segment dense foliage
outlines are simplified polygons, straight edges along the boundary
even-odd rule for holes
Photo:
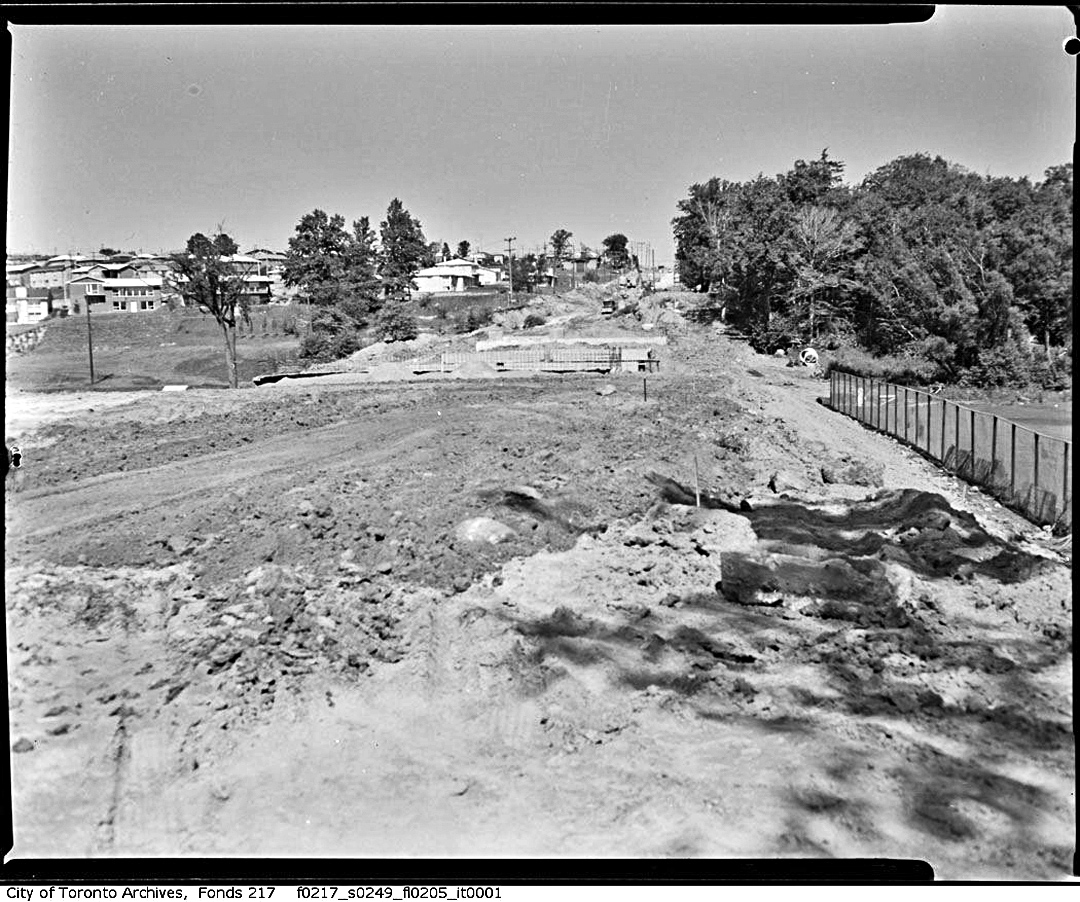
[[[1050,168],[1038,184],[1022,178],[980,176],[942,158],[919,154],[900,157],[875,170],[854,188],[842,182],[843,165],[823,152],[817,161],[797,161],[789,172],[735,184],[717,177],[691,187],[673,223],[682,282],[709,292],[697,316],[722,318],[744,329],[761,351],[805,342],[826,349],[849,348],[906,361],[926,379],[977,384],[1062,383],[1071,368],[1072,226],[1072,164]]]
[[[353,222],[351,232],[346,229],[344,217],[317,209],[302,217],[289,244],[284,272],[285,283],[299,288],[300,301],[322,308],[312,319],[310,333],[301,344],[301,357],[318,361],[346,356],[361,347],[360,330],[373,325],[378,336],[392,341],[415,337],[416,324],[403,315],[400,307],[414,286],[411,278],[434,252],[425,242],[419,221],[414,219],[396,198],[389,205],[386,220],[381,223],[381,242],[365,216]],[[434,248],[448,254],[448,246],[436,244]]]
[[[623,233],[614,233],[603,240],[603,257],[612,268],[620,270],[630,265],[630,255],[628,249],[628,239]]]

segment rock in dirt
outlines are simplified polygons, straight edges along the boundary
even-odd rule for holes
[[[693,512],[689,518],[689,522],[695,529],[692,537],[696,543],[711,552],[749,552],[755,548],[758,540],[749,519],[742,515],[720,510],[699,509]]]
[[[13,744],[12,751],[16,753],[26,753],[34,750],[35,744],[27,738],[22,737]]]
[[[168,538],[165,543],[165,547],[174,553],[181,556],[193,550],[194,544],[192,540],[187,537],[179,535],[173,535]]]
[[[782,494],[788,492],[802,493],[811,490],[811,484],[809,480],[799,474],[783,470],[772,473],[768,485],[769,489],[776,494]]]
[[[838,460],[823,465],[820,470],[822,479],[826,484],[837,484],[882,487],[884,483],[884,466],[880,463],[857,460]]]
[[[516,534],[514,530],[494,519],[485,517],[477,517],[462,522],[455,530],[455,537],[459,540],[474,544],[498,544],[512,539]]]
[[[596,394],[600,396],[608,396],[616,392],[616,389],[613,385],[607,384],[596,390]]]

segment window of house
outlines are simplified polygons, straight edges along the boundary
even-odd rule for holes
[[[113,300],[112,304],[113,310],[118,311],[124,309],[124,303],[118,300]]]
[[[140,302],[140,310],[151,310],[155,309],[155,302],[152,300],[144,300]]]

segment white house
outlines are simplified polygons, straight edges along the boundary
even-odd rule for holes
[[[454,258],[419,271],[414,278],[418,291],[426,293],[457,292],[472,288],[495,284],[500,277],[497,271],[480,266],[474,262],[458,258]]]

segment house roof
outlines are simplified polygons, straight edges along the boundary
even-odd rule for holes
[[[141,278],[106,278],[102,280],[106,288],[160,288],[162,284],[162,280],[160,276],[153,276],[149,275]]]

